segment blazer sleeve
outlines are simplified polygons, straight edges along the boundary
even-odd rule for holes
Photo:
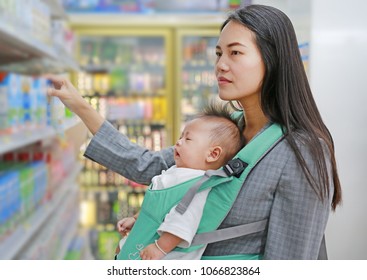
[[[124,135],[116,129],[106,120],[101,127],[91,140],[84,154],[84,156],[112,170],[129,179],[142,184],[149,184],[152,178],[173,165],[174,165],[173,150],[173,146],[159,151],[151,151],[132,142]]]
[[[326,197],[324,202],[318,197],[316,193],[311,187],[294,154],[292,152],[284,168],[276,191],[274,196],[274,200],[269,219],[267,241],[265,246],[264,259],[308,259],[317,259],[322,239],[324,233],[331,208],[331,202],[333,190],[330,161],[327,161],[328,174],[331,182],[329,187],[330,191],[329,197]],[[307,148],[303,146],[301,152],[313,175],[318,174],[315,165]]]

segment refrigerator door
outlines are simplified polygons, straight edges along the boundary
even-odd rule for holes
[[[156,30],[152,31],[140,29],[130,29],[124,28],[109,28],[92,30],[86,29],[79,30],[79,59],[83,71],[79,73],[76,80],[78,88],[85,97],[90,99],[91,103],[98,109],[103,116],[134,141],[146,146],[151,149],[158,150],[172,143],[172,133],[173,119],[171,111],[172,89],[171,65],[168,63],[172,41],[169,30]]]
[[[214,28],[197,30],[191,29],[182,29],[177,31],[178,53],[178,66],[176,92],[175,100],[179,107],[175,111],[175,139],[178,139],[185,122],[189,120],[200,111],[202,107],[212,99],[218,99],[218,93],[217,84],[214,72],[215,61],[216,59],[215,48],[217,43],[219,31],[219,27],[212,27]]]
[[[122,26],[117,24],[104,26],[73,26],[78,35],[79,42],[77,51],[82,71],[77,74],[74,81],[82,95],[113,125],[133,141],[152,150],[159,150],[172,144],[173,124],[172,105],[173,83],[173,32],[168,28],[154,28]],[[79,180],[83,190],[83,195],[81,201],[81,226],[88,228],[95,228],[96,239],[101,238],[106,234],[117,234],[115,223],[121,218],[130,216],[138,212],[145,192],[146,186],[132,181],[84,157],[84,168]],[[106,258],[113,256],[112,252],[118,242],[113,242],[108,246],[100,240],[101,248],[95,248],[97,258]],[[110,253],[104,255],[107,246]]]

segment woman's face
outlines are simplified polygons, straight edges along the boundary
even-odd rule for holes
[[[230,21],[223,29],[220,35],[216,48],[217,59],[216,63],[215,72],[217,78],[219,90],[219,97],[224,101],[237,100],[244,104],[251,98],[256,97],[256,102],[259,103],[259,95],[261,91],[261,86],[265,71],[265,67],[261,57],[261,55],[255,42],[255,35],[246,27],[234,21]]]

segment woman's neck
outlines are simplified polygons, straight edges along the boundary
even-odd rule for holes
[[[253,106],[244,106],[244,103],[243,106],[244,110],[245,128],[243,134],[246,143],[248,143],[269,121],[269,120],[265,115],[261,109],[260,105],[258,104],[257,104]]]

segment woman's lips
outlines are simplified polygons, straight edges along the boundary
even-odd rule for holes
[[[231,83],[231,81],[224,77],[219,77],[217,78],[218,84],[226,84]]]

